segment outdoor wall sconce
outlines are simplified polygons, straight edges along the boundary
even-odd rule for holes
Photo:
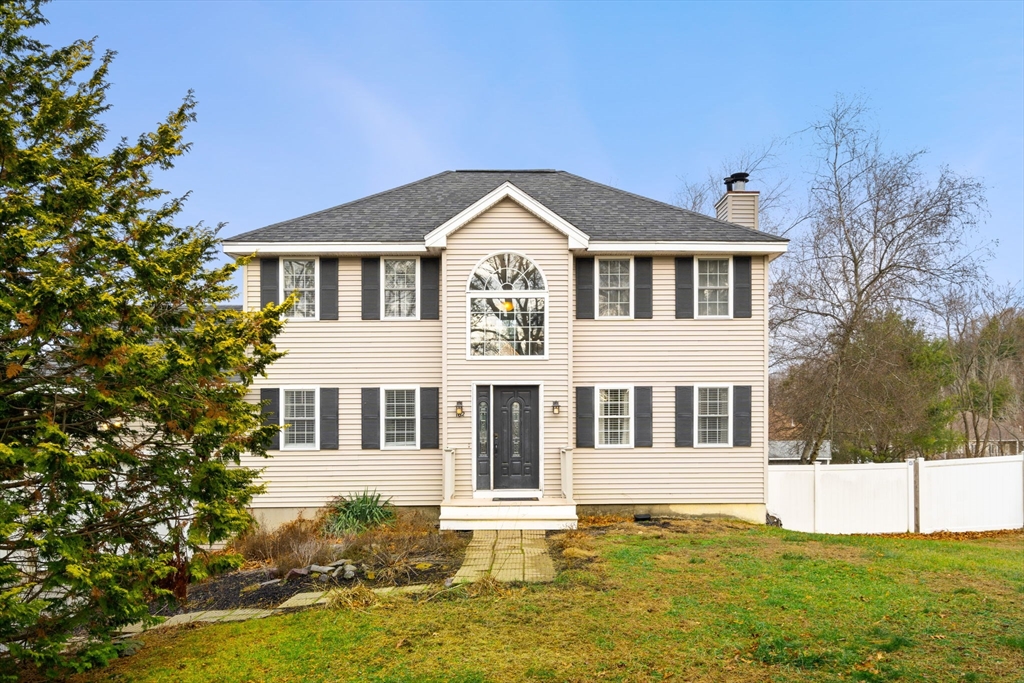
[[[460,418],[464,416],[464,412],[463,405],[462,401],[457,401],[455,409],[455,415]]]
[[[552,411],[554,415],[559,415],[560,413],[560,405],[558,401],[554,401],[552,405]]]

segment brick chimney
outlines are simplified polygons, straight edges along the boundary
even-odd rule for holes
[[[759,191],[746,191],[746,183],[750,174],[739,172],[725,178],[726,192],[715,205],[716,213],[718,219],[745,226],[757,230],[759,229]]]

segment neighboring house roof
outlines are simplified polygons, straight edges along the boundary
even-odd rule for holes
[[[563,171],[549,170],[497,171],[448,171],[405,185],[328,209],[227,238],[225,242],[420,242],[430,233],[507,182],[522,191],[595,241],[646,241],[771,242],[783,245],[789,240],[594,182]]]
[[[804,442],[799,440],[769,440],[769,461],[788,461],[799,462],[803,448]],[[829,462],[831,459],[831,440],[824,440],[821,444],[818,455],[817,460],[821,462]]]
[[[983,416],[978,416],[977,420],[978,438],[983,440],[988,434],[988,441],[993,442],[1024,442],[1024,434],[1021,429],[1000,421],[993,420],[989,427],[989,420]],[[968,411],[967,440],[973,443],[976,439],[973,414]],[[951,422],[951,428],[961,434],[965,433],[963,418],[958,416]]]

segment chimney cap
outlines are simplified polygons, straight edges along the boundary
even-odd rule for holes
[[[737,172],[724,179],[725,184],[728,192],[734,191],[734,185],[736,186],[735,190],[744,192],[746,183],[749,177],[749,173],[741,172]]]

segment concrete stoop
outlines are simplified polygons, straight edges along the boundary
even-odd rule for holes
[[[442,502],[440,509],[440,529],[445,530],[491,530],[495,531],[556,530],[576,528],[578,519],[574,501],[561,498],[542,499],[523,501],[509,501],[478,499],[450,499]]]

